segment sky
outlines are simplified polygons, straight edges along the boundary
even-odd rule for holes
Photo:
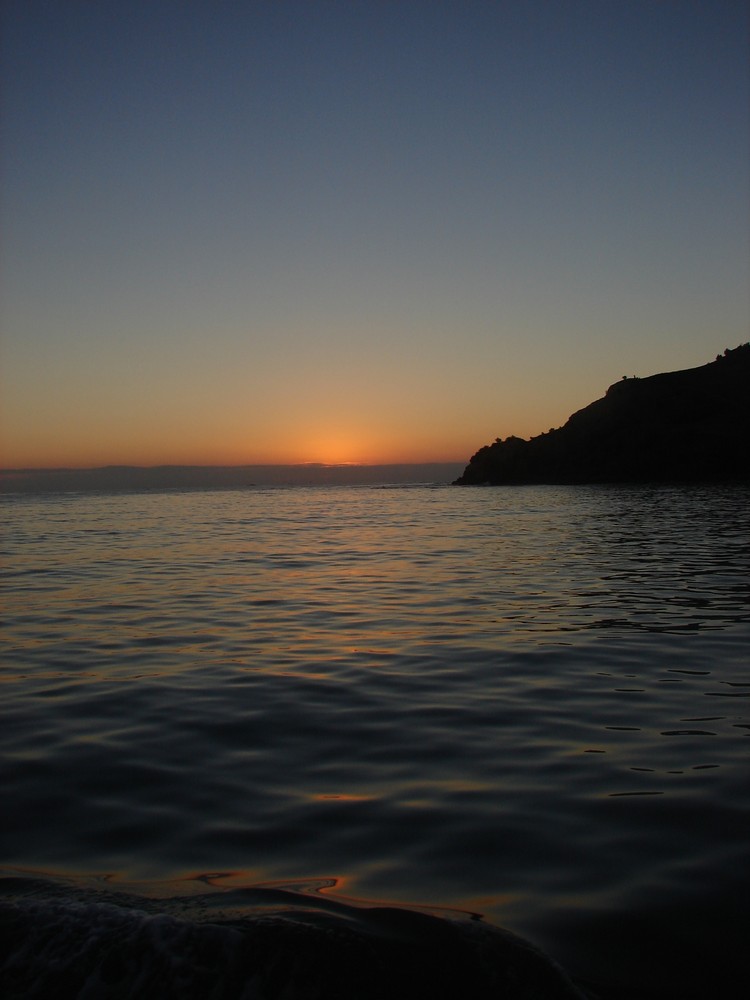
[[[745,0],[428,0],[306,0],[2,0],[0,108],[0,465],[10,468],[136,464],[369,463],[463,461],[497,437],[534,435],[559,425],[622,377],[703,365],[750,334],[750,16]]]

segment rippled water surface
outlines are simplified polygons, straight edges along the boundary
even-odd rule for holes
[[[684,995],[730,965],[746,938],[750,820],[749,491],[745,488],[551,488],[476,489],[399,487],[3,497],[2,823],[0,861],[10,868],[138,881],[224,874],[226,885],[333,877],[345,896],[458,907],[475,911],[538,942],[582,978],[639,995]]]

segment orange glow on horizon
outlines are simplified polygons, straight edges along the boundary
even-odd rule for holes
[[[366,447],[335,438],[321,438],[304,447],[283,446],[256,448],[239,445],[196,449],[178,445],[150,448],[139,442],[128,448],[60,448],[55,450],[39,448],[0,451],[0,469],[93,469],[111,466],[151,467],[168,466],[216,467],[249,466],[364,466],[467,462],[479,445],[467,445],[463,450],[458,447],[450,450],[435,443],[405,442],[397,446],[390,442],[383,442],[381,446]]]
[[[249,421],[237,420],[233,425],[223,420],[191,426],[186,420],[164,428],[124,422],[116,426],[102,419],[75,424],[49,423],[24,440],[0,442],[0,469],[102,468],[108,466],[154,467],[159,466],[295,466],[299,465],[354,466],[467,462],[476,449],[493,438],[492,429],[485,434],[469,429],[415,426],[407,433],[400,422],[372,427],[366,420],[337,421],[326,418],[301,427],[290,418],[267,428],[248,427]]]
[[[302,464],[312,463],[326,465],[351,465],[374,464],[372,460],[373,448],[365,446],[357,435],[344,431],[333,431],[311,435],[308,441],[303,445],[301,452],[304,457],[301,460]]]

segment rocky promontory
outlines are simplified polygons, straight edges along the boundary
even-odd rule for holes
[[[511,436],[480,449],[471,459],[456,485],[551,484],[636,482],[707,482],[750,480],[750,343],[720,354],[715,361],[700,367],[639,378],[625,378],[609,387],[605,396],[573,414],[563,426],[527,440]]]

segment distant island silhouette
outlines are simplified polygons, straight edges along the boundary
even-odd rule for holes
[[[527,440],[512,436],[483,447],[473,457],[455,485],[495,485],[663,482],[709,482],[750,480],[750,342],[717,356],[715,361],[700,367],[643,377],[626,377],[609,387],[605,396],[573,414],[564,425]]]

